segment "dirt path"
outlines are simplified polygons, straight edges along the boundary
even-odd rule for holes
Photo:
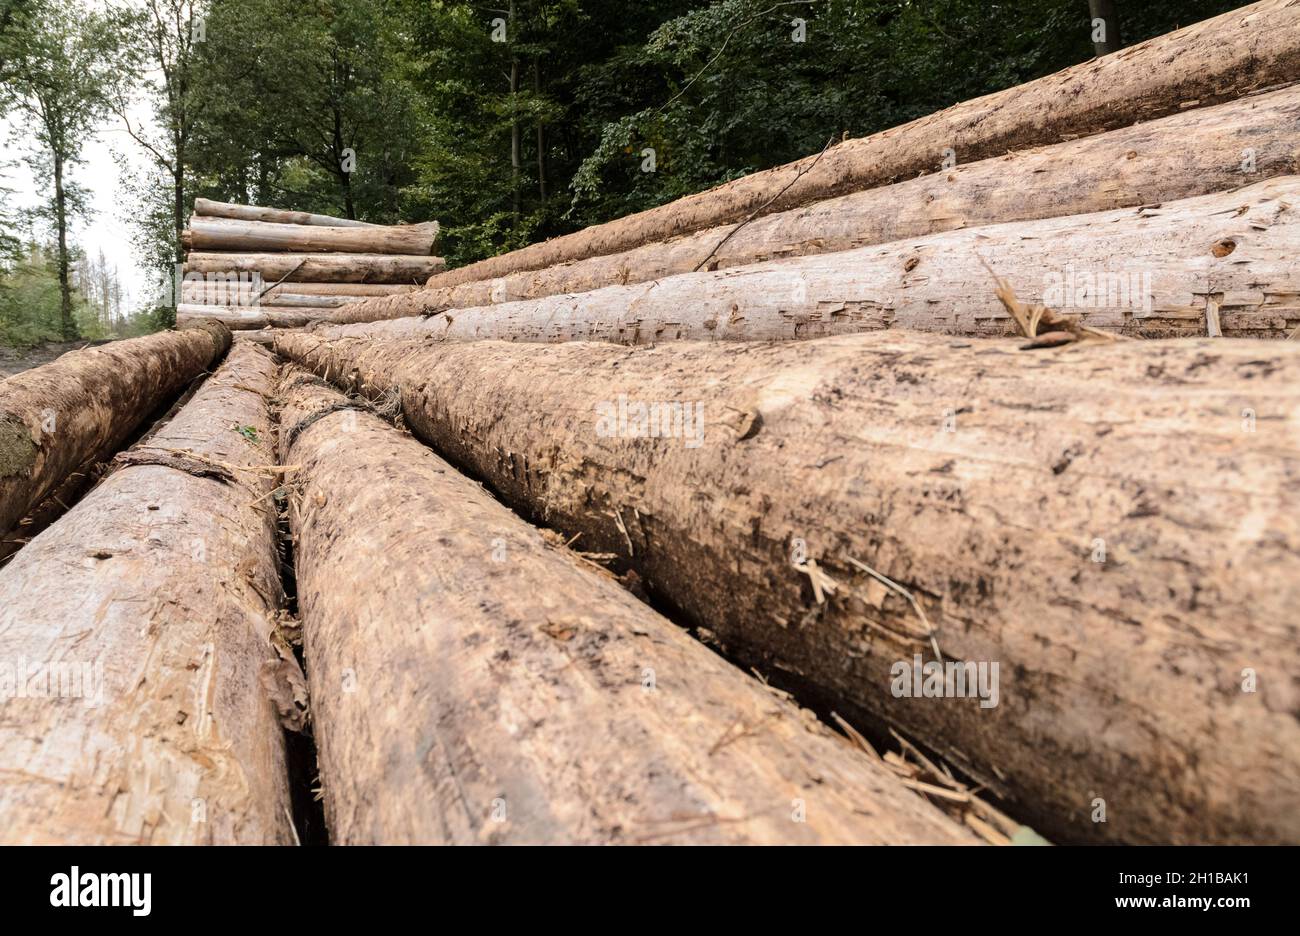
[[[53,361],[68,351],[105,343],[101,341],[78,340],[71,342],[47,342],[29,349],[23,349],[8,347],[0,347],[0,379],[6,378],[18,373]]]

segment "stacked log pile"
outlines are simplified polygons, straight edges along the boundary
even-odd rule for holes
[[[436,224],[390,228],[278,209],[197,201],[180,324],[215,318],[271,347],[239,342],[188,401],[180,391],[230,345],[220,323],[119,345],[114,358],[43,367],[10,388],[0,501],[6,527],[36,516],[78,471],[124,447],[103,481],[0,568],[0,657],[99,664],[104,708],[26,692],[0,722],[0,841],[289,841],[302,826],[291,793],[318,792],[331,841],[343,843],[1016,843],[1300,843],[1300,339],[1300,1],[1266,0],[1095,61],[633,216],[447,272],[433,254]],[[292,770],[284,730],[315,739],[317,769]],[[255,272],[261,278],[231,303],[222,283]],[[130,435],[171,402],[172,412],[132,446]]]
[[[184,327],[204,321],[216,321],[237,330],[277,326],[302,326],[314,320],[314,310],[335,309],[362,299],[410,291],[446,264],[433,254],[439,231],[438,222],[385,226],[329,216],[197,199],[194,213],[181,239],[188,253],[177,309],[177,325]]]

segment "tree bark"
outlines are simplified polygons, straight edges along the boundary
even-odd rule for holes
[[[434,289],[420,299],[426,308],[464,308],[656,280],[670,275],[845,250],[989,224],[1033,220],[1162,203],[1228,190],[1281,175],[1300,173],[1300,86],[1296,86],[1052,146],[989,159],[880,188],[870,189],[757,219],[749,224],[724,226],[625,251],[533,271]]]
[[[1235,98],[1251,90],[1293,80],[1300,71],[1300,7],[1290,0],[1264,0],[1129,48],[1124,55],[1091,60],[1038,80],[966,102],[870,137],[847,141],[817,156],[763,171],[652,209],[447,272],[430,281],[429,286],[451,286],[627,250],[656,241],[791,208],[939,170],[950,148],[962,164],[1174,114],[1193,104],[1203,106]]]
[[[406,318],[328,332],[332,335],[470,340],[488,338],[529,341],[600,340],[639,345],[666,340],[772,340],[809,338],[898,327],[960,335],[1006,336],[1016,334],[1014,323],[998,298],[991,270],[1009,281],[1021,300],[1046,304],[1088,326],[1146,338],[1204,335],[1212,325],[1228,336],[1285,338],[1300,325],[1300,215],[1291,207],[1300,202],[1300,178],[1289,175],[1232,192],[1131,209],[962,230],[866,248],[663,278],[653,282],[442,312],[430,290],[366,301],[331,311],[328,319],[356,322],[405,314]]]
[[[64,165],[62,155],[56,146],[53,156],[53,173],[55,189],[55,210],[57,245],[57,271],[60,293],[60,326],[61,336],[64,341],[74,341],[77,337],[77,329],[72,310],[72,295],[69,270],[70,265],[67,238],[67,222],[66,195],[63,174]]]
[[[302,327],[317,321],[329,321],[321,316],[328,310],[270,306],[253,306],[239,307],[180,304],[177,308],[177,328],[184,329],[202,327],[207,322],[216,322],[232,330],[258,329],[269,326],[294,328]]]
[[[614,579],[546,538],[411,438],[302,372],[283,384],[281,458],[299,468],[290,515],[326,815],[334,843],[536,844],[669,842],[721,844],[820,843],[972,843],[971,834],[901,785],[878,760],[870,759],[637,600]]]
[[[281,600],[273,511],[264,506],[275,476],[250,470],[274,461],[273,427],[267,403],[277,365],[265,351],[242,345],[167,427],[128,454],[124,465],[0,570],[0,657],[9,667],[22,666],[26,692],[6,697],[0,740],[0,840],[11,843],[292,844],[283,730],[259,673],[285,665],[272,645],[273,622]],[[62,683],[46,683],[60,669]],[[167,455],[183,448],[196,455]]]
[[[109,466],[107,453],[102,453],[89,459],[72,472],[28,512],[0,542],[0,564],[60,518],[100,481]],[[190,402],[201,381],[197,380],[178,396],[165,413],[146,426],[142,424],[130,433],[125,444],[129,445],[142,444],[172,420],[182,407]]]
[[[334,227],[204,218],[196,215],[190,219],[190,226],[183,234],[183,243],[189,250],[251,252],[266,251],[305,252],[342,252],[426,256],[433,254],[439,230],[438,222],[388,227]]]
[[[68,353],[53,362],[0,381],[0,530],[8,530],[73,471],[92,459],[104,459],[118,448],[131,432],[224,354],[231,342],[228,330],[215,324],[206,328],[182,333],[169,332],[111,343],[97,348]]]
[[[546,171],[546,160],[545,125],[539,118],[536,128],[537,163],[539,194],[541,204],[545,205],[548,197]],[[536,96],[540,100],[541,91],[540,64],[538,59],[535,55],[533,62],[533,89]]]
[[[521,186],[520,182],[521,166],[521,132],[517,109],[517,98],[519,83],[519,61],[512,48],[511,53],[511,65],[509,75],[509,91],[511,115],[511,154],[512,210],[516,227],[518,226],[521,213]],[[507,13],[510,34],[507,38],[513,47],[515,23],[515,0],[510,0]]]
[[[1101,343],[1029,353],[1001,341],[965,341],[900,331],[805,342],[669,343],[642,350],[607,345],[326,341],[308,334],[281,334],[276,351],[365,393],[399,392],[406,425],[451,461],[485,482],[507,503],[595,551],[617,553],[664,605],[715,634],[738,659],[807,686],[839,713],[895,727],[1015,802],[1007,809],[1059,842],[1300,842],[1300,699],[1293,680],[1300,667],[1300,484],[1300,344],[1209,340]],[[900,682],[918,656],[932,663],[936,646],[946,662],[1000,667],[998,698],[930,698]],[[646,431],[649,405],[660,408],[658,439]],[[684,408],[676,424],[662,421],[674,401]],[[1103,799],[1108,821],[1093,821]]]
[[[189,303],[248,304],[260,297],[260,301],[272,301],[286,295],[307,295],[353,299],[391,295],[423,288],[417,285],[344,283],[312,283],[290,282],[278,286],[268,282],[255,289],[250,282],[229,282],[223,279],[210,281],[200,278],[182,281],[182,301]]]
[[[1118,12],[1114,0],[1089,0],[1089,9],[1094,38],[1093,42],[1095,55],[1099,57],[1112,53],[1122,47]]]
[[[258,299],[259,291],[247,290],[234,296],[214,294],[211,298],[219,301],[211,301],[205,291],[201,288],[187,289],[182,294],[183,303],[189,305],[229,305],[246,307],[264,304],[277,307],[292,307],[308,309],[332,309],[358,301],[361,297],[335,295],[301,294],[274,290]],[[231,302],[230,299],[246,299],[246,302]]]
[[[377,296],[392,295],[414,291],[423,287],[417,284],[340,283],[317,283],[292,282],[279,286],[272,286],[263,298],[273,298],[282,293],[326,295],[331,296],[344,296],[352,298],[367,298]]]
[[[359,227],[366,228],[383,226],[352,219],[319,214],[248,205],[221,202],[198,197],[195,201],[194,214],[201,216],[285,224],[312,225],[330,227]]]
[[[225,253],[195,252],[190,254],[184,268],[184,273],[223,274],[260,272],[267,283],[271,284],[283,279],[287,282],[378,283],[396,284],[421,282],[434,272],[445,267],[443,258],[352,253],[315,254],[287,253]]]

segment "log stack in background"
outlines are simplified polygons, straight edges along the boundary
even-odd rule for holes
[[[151,660],[159,694],[124,693],[111,710],[147,742],[95,715],[23,704],[0,744],[27,773],[55,776],[90,803],[0,773],[0,840],[76,839],[75,821],[117,784],[126,795],[86,838],[203,839],[173,819],[188,792],[211,782],[203,766],[170,767],[175,752],[206,751],[214,716],[242,734],[220,776],[242,769],[247,783],[213,787],[227,823],[211,841],[285,840],[282,750],[252,672],[284,664],[290,684],[263,685],[279,718],[298,721],[306,692],[271,618],[281,611],[271,535],[276,518],[290,538],[326,820],[338,842],[995,842],[1032,839],[1025,822],[1063,843],[1300,843],[1300,657],[1300,341],[1300,8],[1300,0],[1265,0],[1204,23],[672,203],[448,272],[434,255],[436,223],[392,228],[280,209],[196,201],[178,322],[216,319],[275,349],[285,365],[274,382],[269,353],[245,345],[125,466],[0,570],[12,620],[0,639],[37,653],[81,620],[113,673],[150,637],[64,604],[72,593],[125,602],[108,570],[151,558],[147,592],[184,605],[197,573],[177,545],[192,526],[217,550],[206,562],[239,592],[190,613]],[[29,392],[7,439],[10,513],[27,509],[81,462],[125,441],[119,430],[76,447],[48,473],[29,458],[37,401]],[[170,688],[196,703],[173,728],[158,705]],[[153,397],[144,376],[122,376],[139,384],[129,423]],[[226,289],[230,278],[256,273],[257,289]],[[93,762],[73,742],[97,731]],[[171,612],[155,603],[144,619],[165,625]],[[814,706],[841,735],[795,704]]]
[[[316,310],[335,309],[360,299],[409,291],[446,266],[441,258],[433,256],[439,230],[438,222],[385,226],[328,216],[196,199],[195,212],[181,238],[188,253],[176,321],[181,328],[206,320],[218,321],[235,330],[306,325],[325,313]]]

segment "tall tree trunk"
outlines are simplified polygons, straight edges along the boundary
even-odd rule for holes
[[[539,193],[541,202],[545,204],[547,200],[547,189],[545,147],[545,125],[539,117],[536,129],[537,149],[537,162]],[[539,60],[534,57],[533,68],[533,87],[535,95],[540,97],[541,85]]]
[[[333,109],[333,150],[336,174],[339,178],[345,207],[345,217],[350,220],[355,220],[356,215],[350,178],[351,172],[344,168],[344,153],[346,149],[343,136],[342,116],[336,104]]]
[[[53,154],[53,160],[55,191],[55,207],[57,234],[57,254],[58,278],[60,289],[60,330],[63,341],[72,341],[78,336],[72,312],[72,297],[69,270],[69,258],[67,235],[66,196],[63,174],[63,156],[56,148]]]
[[[519,83],[519,61],[512,49],[509,83],[511,118],[512,208],[516,227],[521,213],[520,192],[521,150],[521,139],[517,108],[517,95]],[[510,31],[508,40],[513,46],[515,23],[515,2],[511,0],[508,10],[508,27]]]
[[[517,98],[519,65],[517,59],[511,63],[510,86],[511,107],[512,115],[511,135],[512,191],[512,210],[517,224],[521,213],[520,190],[521,156],[521,139],[520,126],[517,113]]]
[[[174,242],[174,262],[181,265],[184,261],[185,251],[182,242],[186,221],[183,153],[179,141],[176,144],[176,161],[173,170],[173,220],[175,237]]]
[[[1120,28],[1116,0],[1089,0],[1089,8],[1092,21],[1091,25],[1094,38],[1094,53],[1099,57],[1118,50],[1121,46]]]
[[[350,180],[350,173],[344,172],[342,176],[342,184],[344,199],[346,217],[350,220],[355,220],[356,214],[354,200]]]

